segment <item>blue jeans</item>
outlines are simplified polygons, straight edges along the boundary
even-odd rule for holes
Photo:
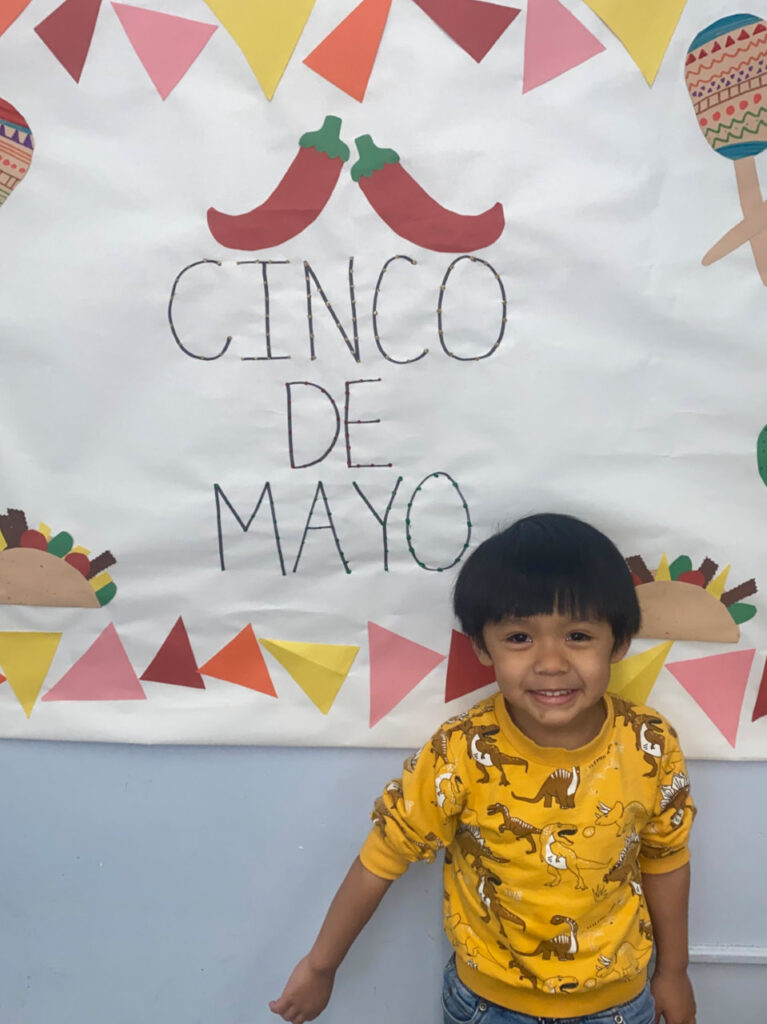
[[[454,955],[445,967],[442,997],[444,1024],[516,1024],[654,1024],[654,1003],[648,983],[643,992],[633,1000],[610,1009],[583,1016],[560,1018],[546,1018],[527,1015],[483,1000],[468,988],[457,975]]]

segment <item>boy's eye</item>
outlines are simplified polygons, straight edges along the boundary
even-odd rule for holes
[[[569,639],[570,639],[576,642],[582,642],[587,641],[591,638],[589,634],[585,632],[581,631],[574,631],[569,634]]]
[[[511,634],[507,637],[507,642],[514,644],[522,644],[528,642],[530,638],[528,634],[520,632]]]

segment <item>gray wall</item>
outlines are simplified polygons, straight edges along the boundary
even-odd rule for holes
[[[310,945],[330,898],[367,831],[370,804],[383,783],[399,771],[404,751],[249,748],[156,748],[5,741],[0,744],[2,831],[0,835],[0,1022],[6,1024],[255,1024],[273,1019],[265,1004],[279,993],[291,966]],[[696,762],[690,768],[699,813],[693,841],[694,873],[692,943],[707,955],[721,956],[720,946],[765,947],[767,821],[764,816],[767,765]],[[324,1024],[389,1024],[393,1020],[438,1024],[439,972],[448,950],[440,929],[440,871],[423,864],[397,883],[342,968]],[[767,967],[700,963],[692,968],[700,1010],[697,1024],[763,1024],[767,1018]]]

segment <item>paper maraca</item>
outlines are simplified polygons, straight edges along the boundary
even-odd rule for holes
[[[25,176],[32,159],[34,147],[34,139],[26,120],[10,103],[0,97],[0,206],[4,203],[12,191]]]
[[[689,48],[685,68],[685,79],[699,125],[706,139],[715,151],[733,161],[740,203],[745,218],[722,238],[703,258],[704,265],[708,265],[749,240],[763,284],[767,284],[767,234],[762,233],[767,226],[767,210],[764,206],[754,157],[767,148],[767,25],[764,19],[748,14],[737,14],[719,20],[697,34]]]

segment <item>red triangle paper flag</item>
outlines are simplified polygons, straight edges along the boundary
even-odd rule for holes
[[[736,740],[739,720],[755,649],[730,652],[666,665],[666,667],[701,708],[734,748]]]
[[[553,79],[604,50],[604,45],[566,8],[557,0],[530,0],[528,6],[524,55],[523,94]]]
[[[179,617],[157,654],[140,678],[143,680],[204,689],[205,685],[197,668],[195,659],[182,617]]]
[[[169,95],[197,58],[218,26],[113,1],[112,5],[136,53],[163,100]]]
[[[252,627],[248,625],[232,640],[208,661],[198,669],[200,673],[230,682],[275,697],[277,696],[262,653]]]
[[[482,688],[495,681],[495,668],[483,666],[475,655],[471,642],[467,636],[459,631],[452,631],[448,662],[445,693],[445,703],[466,695]]]
[[[376,57],[391,5],[391,0],[364,0],[302,61],[305,65],[360,102],[363,100]]]
[[[406,696],[438,665],[444,660],[445,656],[369,621],[368,626],[370,670],[370,728],[384,717]]]
[[[64,2],[39,24],[34,30],[75,81],[79,82],[90,47],[101,5],[101,0],[64,0]]]
[[[42,701],[92,701],[115,700],[146,700],[146,695],[136,675],[114,625],[110,624],[87,650],[49,691],[42,697]]]
[[[762,675],[760,685],[752,717],[753,722],[767,715],[767,661],[766,659]]]
[[[418,6],[476,61],[480,62],[494,45],[520,12],[517,8],[504,6],[479,0],[415,0]]]

